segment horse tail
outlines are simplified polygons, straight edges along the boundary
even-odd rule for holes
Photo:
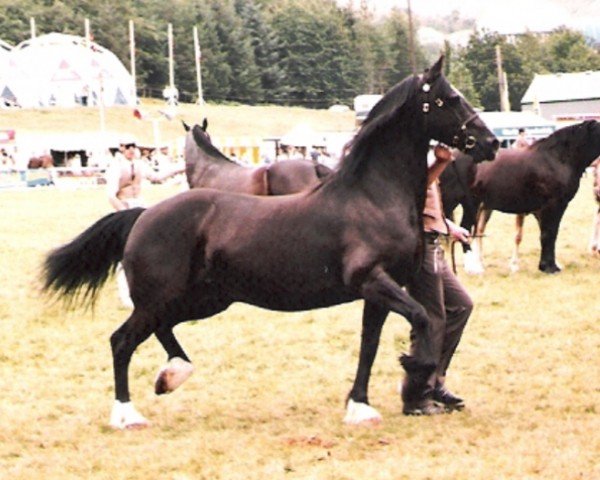
[[[133,208],[112,213],[102,218],[84,231],[72,241],[50,252],[43,263],[43,291],[53,291],[58,296],[64,296],[68,305],[79,304],[84,305],[95,304],[99,291],[110,275],[114,273],[123,256],[124,248],[130,232],[144,208]]]

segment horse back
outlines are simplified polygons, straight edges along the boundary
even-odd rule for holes
[[[315,164],[311,161],[307,160],[285,160],[276,163],[269,166],[267,172],[267,179],[269,195],[283,195],[300,192],[306,189],[317,185],[320,181],[319,173],[326,175],[322,170],[317,171]]]

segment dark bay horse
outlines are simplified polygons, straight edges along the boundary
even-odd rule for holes
[[[268,309],[294,311],[326,307],[360,299],[364,300],[360,354],[356,376],[347,401],[346,423],[379,422],[382,416],[368,403],[368,383],[384,323],[390,311],[403,315],[412,326],[413,349],[400,360],[406,372],[402,394],[404,405],[417,408],[428,398],[427,379],[436,366],[430,343],[429,322],[425,309],[402,289],[420,263],[423,241],[422,222],[427,176],[427,150],[432,138],[468,151],[478,160],[493,158],[499,143],[465,99],[455,91],[442,74],[443,57],[421,76],[411,76],[394,86],[373,109],[347,149],[339,168],[316,187],[297,194],[275,197],[254,196],[207,189],[193,189],[146,209],[131,209],[106,215],[69,243],[49,253],[44,264],[44,287],[68,299],[93,303],[101,286],[122,259],[135,309],[128,318],[111,336],[116,399],[109,424],[119,428],[142,426],[148,423],[130,401],[128,370],[132,353],[153,333],[167,352],[169,362],[159,373],[155,386],[157,395],[173,391],[192,373],[192,364],[172,331],[180,322],[208,318],[226,309],[234,302],[243,302]]]
[[[473,244],[474,256],[479,260],[474,269],[482,272],[481,255],[481,246],[486,224],[493,210],[517,214],[517,233],[511,266],[513,270],[518,269],[518,246],[522,237],[522,228],[524,216],[531,213],[536,217],[540,228],[541,251],[539,269],[547,274],[561,271],[555,260],[555,245],[561,220],[568,205],[578,190],[581,176],[585,170],[600,154],[600,123],[592,120],[559,129],[549,136],[536,142],[527,148],[517,149],[501,149],[494,162],[485,162],[476,166],[467,158],[457,157],[457,169],[447,168],[441,178],[445,209],[452,210],[456,207],[456,197],[464,197],[461,203],[467,205],[463,209],[466,214],[461,223],[466,229],[476,225]],[[471,178],[465,177],[452,183],[450,177],[470,172]],[[479,209],[477,221],[473,216],[473,206]],[[464,185],[468,185],[471,195],[465,194]]]
[[[268,166],[246,167],[235,162],[227,157],[213,145],[207,130],[208,121],[204,119],[202,126],[195,125],[191,128],[184,123],[184,128],[188,131],[185,147],[186,175],[190,188],[213,188],[219,190],[243,193],[254,195],[281,195],[299,192],[307,188],[315,185],[332,172],[328,167],[305,160],[286,160]]]

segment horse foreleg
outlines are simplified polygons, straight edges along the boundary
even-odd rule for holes
[[[492,211],[481,207],[478,212],[473,235],[473,240],[471,246],[471,251],[465,254],[465,272],[472,274],[481,274],[484,272],[483,261],[483,238],[488,220],[491,216]]]
[[[539,266],[539,270],[548,273],[557,273],[561,271],[560,267],[557,263],[555,257],[555,245],[561,220],[567,205],[559,205],[558,207],[550,210],[542,210],[536,217],[539,223],[540,229],[541,252]]]
[[[360,424],[377,423],[381,422],[382,418],[378,411],[369,405],[368,398],[368,384],[372,367],[378,348],[380,339],[381,331],[389,311],[369,302],[365,302],[363,312],[361,342],[358,367],[353,386],[348,396],[346,414],[344,418],[344,423],[349,424]]]
[[[403,289],[380,267],[376,267],[370,273],[363,283],[361,293],[366,300],[405,317],[411,325],[411,352],[401,356],[400,361],[406,372],[401,394],[404,405],[403,412],[412,414],[418,411],[429,414],[438,413],[434,408],[430,408],[432,390],[428,384],[429,378],[436,369],[436,360],[434,355],[430,321],[423,306],[416,301]]]
[[[152,323],[143,315],[134,310],[131,316],[112,335],[110,339],[113,357],[113,364],[115,387],[115,402],[111,413],[110,422],[111,427],[122,429],[147,427],[149,423],[147,419],[136,410],[130,400],[128,377],[128,370],[131,357],[137,346],[147,339],[154,329]]]
[[[524,214],[517,214],[515,224],[516,228],[515,241],[512,257],[510,261],[510,268],[511,272],[516,273],[519,269],[519,247],[522,241],[523,235],[523,228],[525,216]]]

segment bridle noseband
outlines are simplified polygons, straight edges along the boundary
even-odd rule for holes
[[[467,134],[467,125],[479,116],[475,111],[474,113],[463,122],[459,128],[459,132],[453,136],[452,147],[460,148],[461,139],[464,146],[464,150],[467,151],[473,149],[476,144],[476,140],[474,136]],[[429,93],[431,89],[431,85],[428,83],[424,83],[420,89],[424,92],[424,100],[422,106],[422,110],[425,120],[425,130],[427,130],[427,115],[430,111]],[[445,104],[444,100],[438,96],[434,101],[435,105],[439,108],[442,108]],[[450,108],[450,110],[460,122],[460,117],[454,108]]]

